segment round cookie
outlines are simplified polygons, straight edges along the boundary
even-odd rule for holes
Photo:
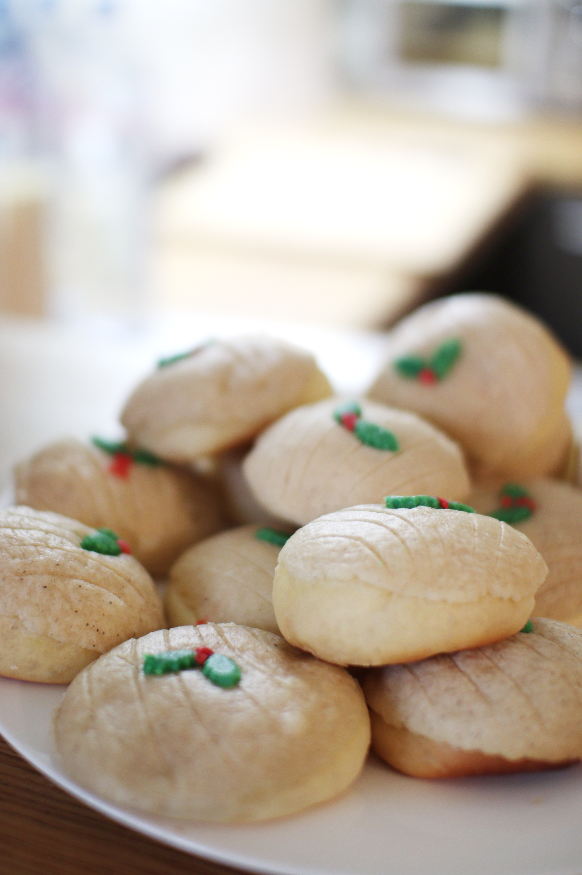
[[[166,616],[170,625],[175,626],[211,621],[216,623],[231,622],[279,633],[272,606],[272,586],[279,553],[289,534],[272,528],[249,525],[225,531],[203,541],[187,550],[172,567],[165,597]]]
[[[364,681],[365,695],[371,711],[373,747],[376,753],[396,769],[410,775],[427,778],[523,771],[563,766],[582,758],[582,722],[580,718],[580,702],[582,698],[582,631],[557,621],[538,619],[527,625],[532,631],[519,633],[500,642],[476,649],[441,655],[410,665],[397,665],[371,670]]]
[[[299,529],[281,550],[273,587],[273,604],[280,631],[289,642],[325,660],[342,665],[379,665],[418,660],[437,653],[490,643],[513,634],[523,626],[532,611],[535,593],[548,573],[543,559],[524,535],[496,519],[464,511],[423,506],[389,509],[376,504],[345,509],[322,517]],[[413,502],[415,497],[407,497],[402,501]],[[425,496],[418,499],[436,501]]]
[[[528,537],[542,556],[548,567],[548,576],[536,594],[533,615],[582,625],[582,490],[565,482],[546,478],[539,478],[531,480],[505,484],[501,489],[475,488],[468,502],[480,513],[493,514],[509,523]]]
[[[188,464],[201,456],[216,453],[251,439],[264,427],[292,408],[331,395],[330,384],[310,353],[271,338],[246,336],[211,342],[188,353],[161,362],[157,370],[137,387],[125,405],[121,419],[131,441],[170,461]]]
[[[218,488],[214,484],[190,471],[161,463],[151,454],[130,449],[124,444],[94,439],[95,443],[87,445],[72,437],[50,444],[14,468],[16,502],[41,510],[50,510],[78,520],[94,528],[109,526],[130,544],[133,554],[154,577],[163,576],[179,555],[190,545],[218,531],[223,525]]]
[[[570,375],[570,358],[550,332],[537,318],[502,298],[485,294],[461,294],[427,304],[400,322],[389,334],[387,361],[368,392],[370,397],[380,402],[415,411],[442,429],[462,445],[472,472],[478,480],[488,477],[519,478],[560,474],[567,464],[571,439],[571,426],[564,410]]]
[[[359,774],[367,753],[370,735],[369,717],[361,689],[347,671],[321,662],[291,647],[277,635],[232,624],[178,627],[123,644],[86,669],[69,687],[55,717],[56,746],[66,771],[83,786],[114,803],[173,818],[238,823],[283,816],[329,799],[344,790]],[[146,654],[152,671],[162,662],[157,653],[188,649],[191,659],[180,657],[180,665],[193,664],[192,653],[202,662],[207,652],[198,648],[207,648],[237,663],[241,679],[227,675],[229,689],[216,685],[206,674],[206,666],[159,675],[143,673]]]
[[[333,398],[292,410],[260,435],[243,464],[244,474],[257,500],[273,515],[301,526],[326,513],[362,503],[377,502],[390,493],[408,494],[425,493],[442,495],[455,500],[463,500],[469,492],[469,481],[462,454],[458,446],[444,434],[415,414],[392,408],[370,401],[348,402]]]
[[[0,513],[0,675],[26,680],[53,683],[68,683],[83,667],[114,646],[133,636],[145,634],[164,625],[162,604],[150,576],[135,558],[123,552],[125,545],[117,542],[113,533],[99,533],[81,523],[58,514],[33,510],[25,507],[15,507]]]

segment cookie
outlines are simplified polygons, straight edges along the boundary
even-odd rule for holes
[[[324,514],[359,504],[378,502],[389,493],[409,494],[424,493],[442,495],[455,500],[463,500],[469,492],[469,480],[462,453],[457,445],[440,431],[414,414],[369,401],[357,402],[333,398],[292,410],[262,433],[243,463],[243,472],[257,500],[270,514],[300,526]]]
[[[126,639],[163,627],[164,621],[161,601],[150,576],[136,559],[126,553],[127,546],[110,531],[98,532],[81,523],[57,514],[33,510],[25,507],[15,507],[0,513],[0,675],[25,680],[53,683],[68,683],[87,664]]]
[[[538,478],[527,481],[508,483],[498,490],[475,488],[470,497],[470,504],[481,513],[494,515],[510,524],[528,537],[542,556],[548,567],[548,576],[536,594],[533,615],[582,625],[582,490],[565,482],[547,478]]]
[[[561,474],[567,464],[572,437],[570,423],[563,408],[571,376],[569,356],[545,326],[534,316],[502,298],[485,294],[461,294],[442,299],[423,306],[399,323],[388,335],[388,359],[366,394],[378,401],[415,411],[442,429],[463,447],[472,473],[476,479],[495,477],[509,479]]]
[[[281,550],[273,587],[273,604],[280,631],[289,642],[325,660],[342,665],[379,665],[417,660],[438,653],[490,643],[513,634],[522,627],[533,610],[535,594],[548,570],[539,553],[523,534],[493,518],[469,512],[440,507],[432,497],[392,498],[391,504],[420,502],[420,506],[390,508],[374,505],[349,508],[321,517],[298,530]]]
[[[55,716],[55,740],[64,768],[75,781],[112,803],[172,818],[233,823],[255,821],[290,814],[336,796],[354,780],[363,766],[370,740],[369,718],[360,685],[343,669],[320,662],[290,646],[277,635],[240,626],[210,624],[175,628],[126,642],[86,669],[70,686]]]
[[[290,533],[268,527],[249,525],[225,531],[203,541],[187,550],[172,567],[165,597],[166,616],[171,626],[176,626],[210,621],[215,623],[232,622],[277,633],[278,629],[272,606],[272,594],[273,580],[280,550]]]
[[[17,465],[14,473],[16,502],[41,510],[50,510],[78,520],[94,528],[109,526],[130,544],[133,554],[155,578],[165,575],[172,564],[187,547],[219,530],[223,525],[219,490],[213,483],[183,468],[162,464],[158,458],[147,452],[133,449],[122,443],[110,442],[95,438],[91,446],[71,437],[51,444]]]
[[[121,418],[130,440],[167,460],[179,463],[189,463],[204,455],[217,453],[253,438],[260,430],[293,407],[331,395],[330,384],[310,353],[272,338],[245,336],[208,343],[186,354],[163,360],[155,372],[146,378],[134,391],[124,407]]]
[[[580,703],[582,699],[582,631],[557,621],[538,619],[531,623],[531,631],[518,633],[500,642],[476,649],[441,655],[410,665],[397,665],[371,670],[364,681],[365,696],[371,710],[374,751],[394,768],[415,777],[434,778],[533,770],[563,766],[582,758],[582,722],[580,718]]]

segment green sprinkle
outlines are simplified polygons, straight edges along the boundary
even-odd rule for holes
[[[177,672],[188,669],[195,668],[197,665],[195,655],[191,650],[176,650],[164,652],[157,654],[146,654],[144,657],[143,670],[145,675],[155,675],[159,676],[164,674]]]
[[[239,683],[241,676],[241,669],[235,662],[225,655],[214,653],[206,659],[202,668],[203,674],[213,683],[218,686],[225,688],[230,688],[235,686]]]
[[[426,367],[426,362],[422,357],[415,355],[411,355],[409,356],[404,356],[394,361],[394,366],[401,375],[407,378],[413,379],[417,378],[421,370]]]
[[[400,447],[393,433],[378,425],[359,418],[354,427],[354,433],[359,440],[366,445],[379,450],[396,452]]]
[[[97,530],[93,533],[88,535],[83,538],[80,544],[81,548],[89,551],[99,553],[103,555],[110,555],[117,556],[121,554],[122,550],[118,542],[118,537],[112,530],[103,528]]]
[[[526,506],[519,506],[515,507],[500,508],[491,512],[487,515],[501,521],[512,525],[528,519],[532,516],[532,509]]]
[[[260,527],[255,532],[255,537],[259,539],[267,542],[273,545],[281,547],[285,545],[291,534],[271,527]]]
[[[523,633],[530,633],[534,631],[534,629],[533,624],[531,620],[528,620],[524,626],[520,631]]]
[[[451,338],[438,347],[436,351],[429,360],[429,366],[436,376],[438,380],[442,380],[452,368],[461,354],[462,348],[462,342],[457,338]]]
[[[106,440],[97,436],[91,437],[91,442],[100,449],[111,455],[114,455],[118,453],[128,453],[129,451],[125,442],[111,441]]]
[[[338,406],[334,411],[333,415],[335,420],[340,424],[342,424],[342,417],[348,414],[353,414],[360,418],[362,414],[361,406],[355,401],[348,401]]]

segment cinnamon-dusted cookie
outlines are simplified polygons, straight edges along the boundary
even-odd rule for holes
[[[244,336],[209,343],[182,355],[161,361],[156,371],[145,379],[134,391],[125,406],[121,418],[130,440],[168,460],[180,463],[187,463],[207,454],[213,454],[249,440],[272,421],[294,407],[331,395],[331,386],[311,354],[281,341],[265,337]]]
[[[549,478],[538,478],[531,480],[507,483],[499,489],[475,488],[469,502],[481,513],[492,515],[507,522],[526,535],[543,557],[548,567],[548,576],[536,594],[533,616],[546,617],[582,626],[582,490],[567,483]]]
[[[214,483],[188,470],[165,464],[149,452],[133,448],[124,443],[94,438],[91,446],[71,437],[51,444],[17,465],[14,473],[16,502],[38,509],[57,512],[93,527],[109,526],[130,544],[133,554],[155,578],[166,574],[173,561],[190,545],[218,531],[223,525],[218,488]]]
[[[582,759],[582,631],[566,624],[546,619],[536,619],[529,623],[524,631],[497,643],[476,649],[440,655],[413,664],[388,666],[370,671],[364,682],[365,695],[371,711],[374,750],[394,768],[416,777],[433,778],[480,774],[525,771],[562,766]]]
[[[571,426],[564,410],[570,375],[570,358],[551,333],[537,318],[502,298],[485,294],[465,294],[453,296],[425,305],[403,320],[390,332],[387,361],[369,390],[369,396],[378,401],[415,411],[442,429],[462,445],[475,477],[517,478],[560,474],[567,464],[571,437]]]
[[[469,492],[469,481],[463,457],[458,445],[433,426],[414,414],[369,401],[348,401],[332,398],[291,411],[267,429],[258,439],[243,464],[244,474],[257,500],[272,514],[300,526],[323,514],[361,503],[378,502],[388,493],[408,494],[425,493],[444,495],[450,499],[463,500]]]
[[[231,622],[275,632],[279,632],[272,606],[272,591],[274,575],[279,553],[291,533],[265,526],[247,525],[222,532],[197,544],[186,551],[172,567],[165,597],[166,616],[170,625],[175,626],[211,621],[216,623]]]
[[[125,643],[90,666],[71,684],[55,717],[55,739],[65,770],[84,787],[116,804],[173,818],[234,823],[254,821],[290,814],[329,799],[344,790],[360,772],[367,753],[370,735],[369,719],[361,688],[346,670],[325,664],[291,647],[279,635],[239,626],[209,624],[176,628]]]
[[[111,530],[96,530],[58,514],[33,510],[25,507],[15,507],[0,513],[0,675],[26,680],[66,684],[86,665],[101,654],[130,637],[145,634],[164,625],[162,604],[151,578],[138,561],[128,553],[128,546]]]
[[[324,660],[345,665],[378,665],[417,660],[433,654],[490,643],[513,634],[523,626],[533,609],[535,595],[548,570],[539,553],[523,534],[493,518],[445,506],[449,503],[429,496],[388,497],[390,508],[374,505],[349,508],[321,517],[298,530],[281,550],[273,588],[273,604],[279,628],[287,640]]]

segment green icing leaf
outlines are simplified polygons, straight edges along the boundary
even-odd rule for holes
[[[526,506],[518,506],[514,507],[500,508],[493,511],[488,514],[487,515],[509,524],[515,524],[526,520],[532,516],[532,509]]]
[[[192,353],[189,351],[180,353],[159,359],[157,363],[157,368],[163,368],[173,364],[190,357]]]
[[[415,495],[413,496],[388,496],[384,499],[387,508],[395,509],[404,508],[409,509],[420,506],[425,506],[440,509],[441,505],[436,497],[425,495]]]
[[[354,433],[359,440],[366,445],[378,450],[395,452],[400,448],[396,438],[393,433],[378,425],[359,418],[354,427]]]
[[[195,655],[192,651],[186,650],[176,650],[153,654],[145,654],[144,659],[143,668],[144,674],[160,676],[164,674],[177,672],[197,667]]]
[[[106,555],[119,556],[123,551],[117,541],[118,537],[111,529],[99,529],[83,538],[80,543],[81,549]]]
[[[448,502],[448,509],[456,510],[465,512],[470,513],[476,513],[475,509],[463,503],[452,501]]]
[[[501,494],[509,497],[514,499],[519,498],[525,497],[529,497],[529,493],[527,489],[519,484],[511,482],[507,482],[501,490]]]
[[[407,378],[413,379],[417,378],[419,374],[427,365],[426,361],[422,357],[415,355],[411,355],[402,357],[394,361],[394,367],[401,375]]]
[[[451,369],[456,362],[460,355],[462,350],[462,342],[457,338],[451,338],[440,345],[429,361],[429,366],[439,380],[443,379]]]
[[[162,460],[154,454],[144,449],[137,449],[129,451],[132,458],[135,462],[155,467],[162,464]]]
[[[260,527],[255,532],[255,537],[260,540],[262,540],[276,546],[280,547],[284,546],[287,541],[290,537],[289,533],[270,527]]]
[[[118,453],[128,453],[128,449],[125,442],[115,441],[110,441],[96,436],[91,437],[91,442],[100,449],[109,454],[114,455]]]
[[[533,623],[529,619],[524,626],[520,631],[523,633],[530,633],[534,631]]]
[[[213,683],[218,686],[225,688],[230,688],[235,686],[239,683],[241,676],[241,669],[235,662],[225,655],[214,653],[206,659],[202,668],[203,674]]]

